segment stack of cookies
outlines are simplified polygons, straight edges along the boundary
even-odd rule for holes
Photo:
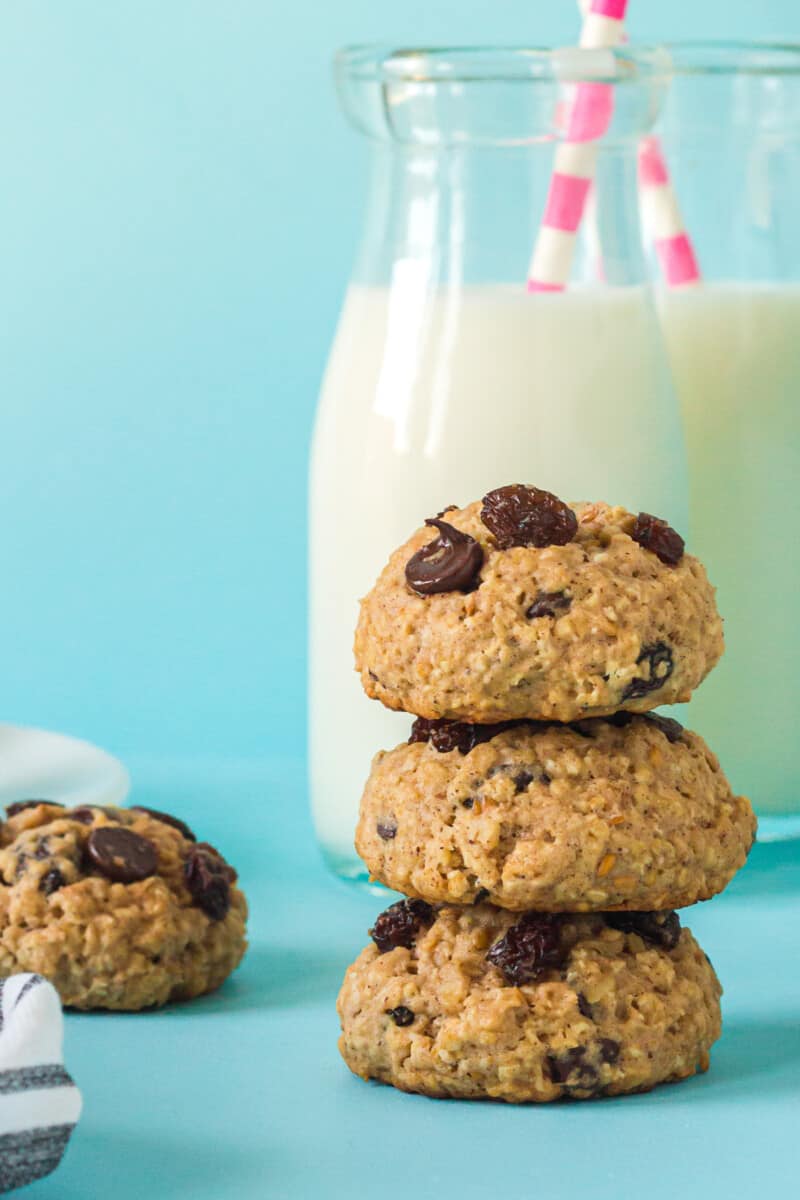
[[[395,552],[362,606],[354,649],[366,693],[415,717],[408,743],[377,755],[363,796],[355,846],[374,878],[407,896],[377,917],[368,946],[349,969],[339,998],[342,1055],[354,1073],[427,1095],[537,1101],[637,1092],[705,1070],[720,1029],[720,985],[709,960],[674,911],[719,893],[744,863],[756,830],[750,802],[733,794],[716,758],[698,735],[650,709],[687,700],[723,653],[722,625],[704,569],[665,521],[601,504],[568,505],[538,488],[511,484],[462,509],[447,508]]]

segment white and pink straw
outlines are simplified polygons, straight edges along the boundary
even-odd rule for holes
[[[596,166],[599,139],[607,132],[613,113],[613,84],[584,82],[577,84],[568,110],[565,137],[557,149],[545,210],[529,268],[527,286],[529,292],[556,292],[565,289],[570,276],[578,231],[584,216]],[[653,136],[642,139],[639,151],[639,182],[645,233],[652,239],[666,284],[671,287],[690,285],[701,281],[698,262],[670,180],[666,163],[657,138]],[[586,48],[611,48],[627,40],[624,25],[628,0],[578,0],[584,17],[579,46]]]
[[[568,116],[564,140],[558,147],[543,219],[535,245],[528,274],[528,291],[562,291],[569,280],[576,239],[596,165],[597,142],[607,131],[613,111],[613,88],[611,84],[583,82],[576,85]],[[617,46],[624,36],[623,24],[628,0],[591,0],[583,22],[580,45],[585,48],[607,48]]]

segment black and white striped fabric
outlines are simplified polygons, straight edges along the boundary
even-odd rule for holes
[[[0,1192],[7,1192],[48,1174],[58,1166],[81,1111],[82,1096],[63,1066],[63,1019],[59,997],[52,986],[39,975],[21,974],[0,981]]]

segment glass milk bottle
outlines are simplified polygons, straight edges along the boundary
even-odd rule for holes
[[[352,845],[359,800],[373,755],[408,738],[412,718],[365,699],[353,667],[352,642],[358,605],[394,548],[447,504],[465,504],[510,481],[533,483],[569,499],[603,499],[658,514],[683,531],[687,520],[686,466],[679,417],[644,262],[637,202],[637,142],[655,118],[665,75],[662,57],[646,51],[407,50],[357,48],[338,55],[337,82],[344,109],[354,125],[371,139],[371,174],[363,238],[325,376],[314,434],[310,486],[310,737],[312,801],[318,837],[329,865],[343,877],[365,877]],[[565,139],[565,117],[581,80],[603,86],[614,102],[609,125],[597,147],[592,200],[582,226],[565,291],[528,294],[526,272],[545,205],[556,147]]]
[[[690,471],[690,545],[706,562],[725,621],[726,654],[692,701],[686,719],[706,737],[736,789],[749,795],[758,813],[761,838],[800,834],[800,789],[798,785],[797,691],[800,663],[797,610],[800,593],[800,241],[800,48],[760,45],[700,44],[673,47],[675,75],[668,92],[659,131],[672,185],[699,264],[700,280],[695,286],[664,289],[658,297],[675,380],[684,415]]]

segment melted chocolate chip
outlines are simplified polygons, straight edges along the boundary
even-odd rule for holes
[[[572,509],[553,494],[529,485],[513,484],[490,491],[483,499],[481,519],[493,535],[500,550],[518,546],[543,548],[552,545],[564,545],[572,540],[577,530],[577,519]]]
[[[394,839],[397,833],[398,826],[395,820],[391,819],[383,819],[378,821],[376,826],[377,832],[380,838],[385,841]]]
[[[567,612],[571,606],[571,599],[562,591],[556,592],[540,592],[528,608],[525,614],[528,619],[549,618],[557,618]]]
[[[390,906],[380,914],[369,934],[381,954],[398,947],[412,948],[421,930],[432,924],[435,918],[435,912],[431,905],[419,899],[405,899]]]
[[[675,911],[666,910],[664,911],[644,911],[608,912],[604,914],[607,926],[628,933],[635,933],[644,940],[670,951],[679,943],[681,929],[680,918]]]
[[[425,524],[436,527],[439,531],[438,536],[417,551],[406,564],[405,575],[407,583],[417,594],[422,596],[451,591],[471,591],[479,584],[478,576],[483,563],[483,550],[476,540],[439,518],[427,519]]]
[[[140,881],[154,874],[157,867],[158,857],[156,848],[152,842],[123,827],[106,826],[93,829],[86,843],[86,854],[91,865],[112,882],[131,883]]]
[[[661,688],[671,676],[674,666],[672,650],[664,641],[644,646],[637,660],[637,665],[646,664],[648,668],[648,675],[633,678],[624,689],[621,699],[625,701],[641,697]]]
[[[53,867],[43,874],[39,883],[39,890],[46,896],[50,896],[64,885],[65,879],[61,871],[57,868]]]
[[[560,921],[556,915],[530,912],[522,916],[520,920],[509,928],[504,936],[492,945],[486,956],[489,962],[500,969],[509,983],[518,986],[535,981],[547,967],[560,965],[563,960],[560,935]]]
[[[387,1015],[391,1017],[396,1025],[400,1027],[406,1027],[411,1025],[415,1019],[415,1015],[413,1011],[404,1005],[400,1005],[387,1011]]]
[[[140,805],[131,806],[131,811],[144,813],[154,819],[175,829],[179,832],[188,840],[193,842],[197,841],[196,837],[187,824],[180,819],[170,814]]]
[[[188,850],[184,863],[184,878],[187,887],[195,903],[214,921],[222,920],[230,909],[230,886],[237,875],[217,851],[207,843],[197,843]]]
[[[54,807],[61,808],[64,806],[58,802],[44,799],[28,799],[10,803],[5,809],[7,818],[13,817],[26,810],[35,808],[41,805],[48,805]]]
[[[651,551],[666,565],[674,566],[678,564],[683,556],[685,545],[683,538],[664,520],[640,511],[635,521],[631,537],[645,549]]]

